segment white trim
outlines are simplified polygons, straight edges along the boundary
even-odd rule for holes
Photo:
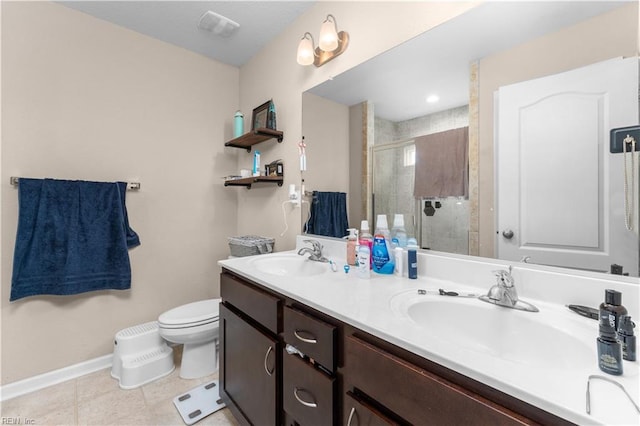
[[[113,358],[113,353],[96,358],[45,373],[5,385],[0,387],[0,401],[4,401],[32,392],[57,384],[86,375],[99,370],[111,367]]]

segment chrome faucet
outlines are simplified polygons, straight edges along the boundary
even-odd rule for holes
[[[330,261],[322,255],[322,250],[323,246],[319,242],[315,240],[308,239],[303,241],[303,242],[311,244],[312,247],[304,247],[298,250],[297,254],[302,256],[303,255],[309,253],[308,259],[313,261],[324,262]]]
[[[538,312],[537,308],[529,303],[523,301],[518,298],[518,296],[515,285],[515,281],[511,274],[512,270],[512,266],[509,266],[509,270],[497,270],[493,272],[497,279],[497,283],[490,288],[487,294],[479,297],[480,300],[501,306],[531,312]]]

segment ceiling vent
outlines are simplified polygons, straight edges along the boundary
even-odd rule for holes
[[[222,37],[228,37],[234,33],[238,29],[240,25],[236,22],[228,18],[211,11],[208,11],[201,16],[198,24],[198,28],[207,31],[211,32]]]

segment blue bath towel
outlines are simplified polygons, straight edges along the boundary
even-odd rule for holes
[[[115,183],[19,178],[19,215],[12,276],[11,301],[34,295],[69,295],[98,290],[113,289],[129,289],[131,285],[131,272],[128,249],[140,244],[138,236],[129,226],[125,204],[126,182]]]
[[[349,228],[348,223],[346,205],[346,193],[342,192],[324,192],[314,191],[310,209],[312,214],[306,225],[306,233],[341,238],[348,234],[347,228]]]

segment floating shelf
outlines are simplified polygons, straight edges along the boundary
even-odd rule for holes
[[[283,176],[257,176],[253,177],[243,178],[240,179],[226,180],[224,184],[226,186],[244,186],[250,189],[252,184],[260,182],[275,183],[279,186],[283,186]]]
[[[280,144],[283,139],[283,133],[284,132],[267,128],[259,128],[226,142],[224,146],[246,149],[249,153],[253,145],[275,138]]]

